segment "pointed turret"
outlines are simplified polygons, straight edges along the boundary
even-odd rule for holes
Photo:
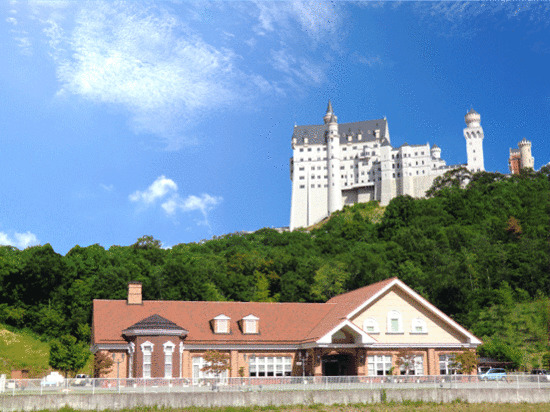
[[[323,119],[325,124],[331,123],[335,123],[337,122],[337,118],[334,114],[332,106],[331,101],[329,100],[326,113]]]

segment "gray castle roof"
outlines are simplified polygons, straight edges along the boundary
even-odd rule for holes
[[[382,142],[384,139],[388,140],[386,135],[387,123],[387,119],[380,119],[376,120],[371,120],[348,123],[344,123],[338,124],[338,132],[340,136],[340,144],[348,143],[348,137],[351,131],[352,138],[351,143],[360,143],[375,141],[374,131],[378,129],[381,132],[379,136]],[[328,125],[322,125],[317,125],[295,126],[292,138],[296,140],[296,145],[303,145],[306,137],[308,140],[308,144],[325,144],[325,134],[328,130]],[[361,131],[362,139],[358,140],[357,136]]]

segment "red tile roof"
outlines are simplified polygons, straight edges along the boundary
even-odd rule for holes
[[[185,344],[295,344],[314,341],[323,336],[344,320],[347,315],[381,290],[396,278],[392,278],[334,297],[326,303],[281,303],[235,302],[173,301],[143,301],[143,305],[128,305],[126,300],[93,300],[93,322],[92,330],[93,344],[122,344],[126,343],[122,335],[122,331],[152,315],[159,315],[188,331]],[[210,320],[221,314],[230,317],[231,334],[214,334],[210,326]],[[259,334],[242,334],[238,321],[251,314],[259,318]]]

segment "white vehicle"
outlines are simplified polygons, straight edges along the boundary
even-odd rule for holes
[[[59,372],[53,371],[48,375],[41,380],[41,386],[59,386],[64,383],[64,378]]]

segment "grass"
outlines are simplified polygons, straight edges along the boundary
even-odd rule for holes
[[[29,370],[29,378],[42,376],[48,369],[49,345],[28,333],[22,332],[15,332],[8,330],[5,326],[0,324],[0,374],[5,374],[9,379],[12,370],[23,369]]]
[[[375,404],[328,405],[323,405],[317,404],[309,405],[254,407],[232,407],[204,408],[194,407],[177,409],[175,408],[143,407],[128,409],[124,409],[116,412],[147,412],[151,411],[162,412],[380,412],[429,411],[456,412],[454,411],[481,412],[513,412],[526,411],[531,412],[548,411],[550,405],[546,404],[529,404],[525,403],[513,404],[504,404],[482,403],[476,404],[461,402],[460,401],[448,403],[433,403],[418,401],[405,401],[402,403],[394,403],[394,402]],[[76,412],[76,410],[66,407],[58,410],[64,412]]]

